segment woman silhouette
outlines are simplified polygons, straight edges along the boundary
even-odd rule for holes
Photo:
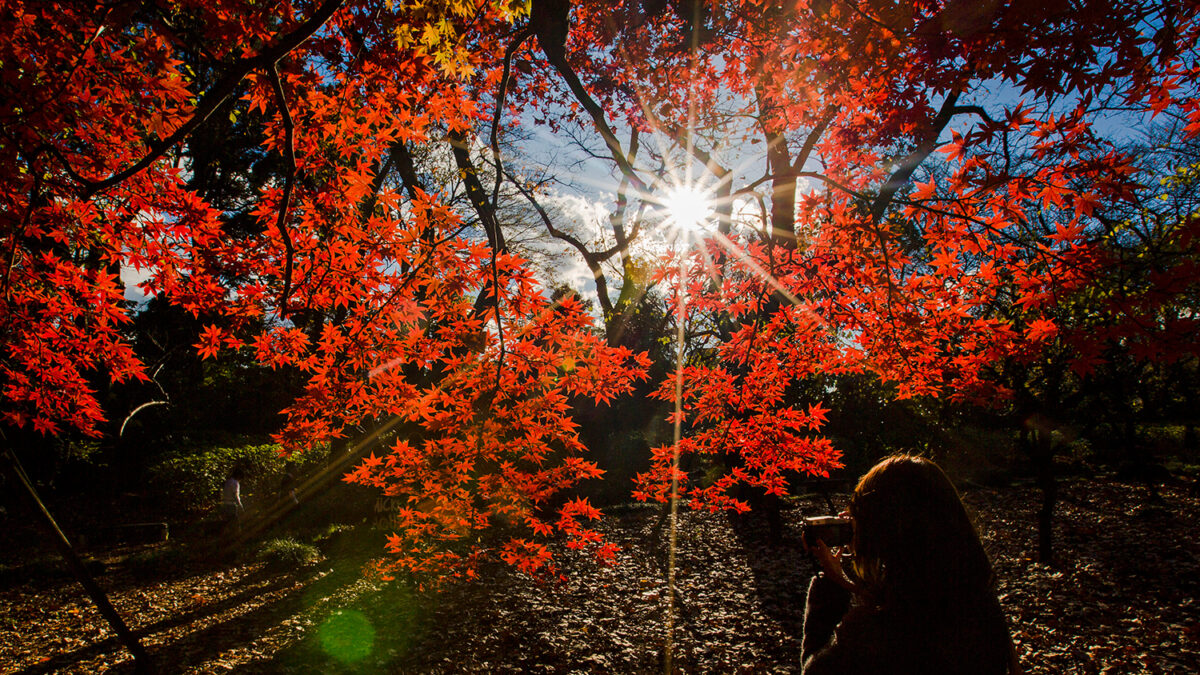
[[[993,590],[994,580],[991,564],[954,486],[941,469],[930,460],[913,456],[890,456],[863,475],[854,492],[848,514],[855,529],[849,556],[836,556],[819,540],[812,551],[825,571],[809,584],[802,648],[804,675],[873,673],[945,675],[998,675],[1019,670],[1003,614]],[[842,557],[849,557],[849,567],[843,566]]]

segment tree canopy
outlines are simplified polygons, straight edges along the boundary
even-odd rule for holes
[[[200,319],[195,347],[204,358],[235,350],[304,379],[277,437],[290,452],[337,442],[368,421],[383,445],[345,478],[408,500],[390,544],[395,571],[470,576],[481,558],[493,554],[533,574],[554,574],[549,536],[611,559],[613,551],[587,523],[600,515],[585,499],[571,499],[547,514],[550,497],[600,472],[578,437],[571,407],[625,396],[650,374],[649,342],[621,337],[653,313],[642,296],[654,286],[684,342],[654,396],[676,403],[682,441],[654,449],[634,493],[645,500],[683,496],[695,507],[745,509],[735,485],[781,494],[792,472],[822,475],[839,465],[839,449],[818,434],[829,410],[814,377],[870,373],[898,395],[989,403],[1013,396],[1012,372],[1051,352],[1081,382],[1116,355],[1166,363],[1196,356],[1198,219],[1186,194],[1199,170],[1186,150],[1200,131],[1200,16],[1189,2],[1101,0],[1070,3],[938,1],[580,0],[77,2],[14,3],[1,19],[0,184],[3,263],[0,372],[6,427],[106,434],[101,384],[150,378],[134,348],[124,279]],[[607,231],[581,234],[544,206],[554,187],[522,152],[521,133],[569,138],[616,179]],[[595,276],[604,332],[574,292],[552,295],[512,232],[535,227],[567,243]],[[635,245],[671,225],[660,213],[668,192],[682,184],[712,198],[713,228],[676,233],[666,249]],[[686,454],[737,456],[720,478],[693,486],[677,459]],[[1158,140],[1140,151],[1129,138],[1134,128],[1154,129]],[[509,534],[494,547],[478,535],[501,523]]]

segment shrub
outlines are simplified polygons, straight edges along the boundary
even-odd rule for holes
[[[1149,425],[1143,428],[1143,432],[1152,451],[1158,455],[1168,455],[1173,456],[1179,454],[1184,447],[1185,426],[1181,425]]]
[[[273,496],[279,485],[288,460],[280,456],[278,444],[247,444],[230,447],[211,447],[171,453],[149,469],[149,480],[152,491],[165,501],[166,505],[174,509],[193,512],[207,509],[218,502],[222,485],[234,468],[239,467],[243,470],[242,493],[244,502],[250,494]],[[319,453],[309,453],[292,460],[299,463],[302,473],[307,465],[320,461]]]
[[[322,546],[330,542],[333,542],[346,536],[346,533],[352,533],[354,530],[354,526],[344,523],[331,523],[320,528],[311,536],[312,542],[317,545]]]
[[[123,567],[136,577],[145,577],[168,576],[178,573],[193,562],[192,552],[186,549],[168,545],[141,551],[133,554],[124,559]]]
[[[320,552],[316,546],[302,542],[290,537],[269,540],[260,547],[256,558],[267,563],[268,567],[279,568],[304,566],[318,562],[322,557]]]

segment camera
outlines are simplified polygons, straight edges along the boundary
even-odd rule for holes
[[[850,519],[834,516],[822,516],[816,517],[804,518],[802,532],[803,541],[807,547],[814,548],[818,540],[823,541],[830,549],[849,544],[853,541],[853,524]]]

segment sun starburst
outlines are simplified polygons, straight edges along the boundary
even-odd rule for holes
[[[693,232],[701,228],[712,217],[714,212],[711,197],[703,190],[695,186],[683,185],[673,187],[668,191],[662,201],[663,207],[670,223],[679,230],[686,232]]]

